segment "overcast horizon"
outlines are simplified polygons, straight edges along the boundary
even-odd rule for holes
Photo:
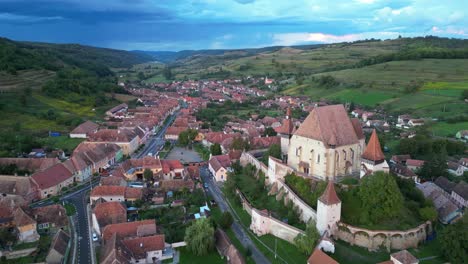
[[[163,0],[159,1],[143,0],[117,0],[110,2],[87,0],[0,0],[0,36],[21,41],[34,41],[60,43],[74,43],[102,47],[128,50],[169,51],[211,49],[234,49],[333,43],[374,38],[379,39],[388,39],[431,35],[435,36],[468,39],[468,19],[465,13],[468,8],[468,2],[454,1],[415,0],[411,1],[400,0],[396,1],[377,0],[331,1],[327,3],[303,0],[282,2],[267,0],[231,0],[227,1],[201,0],[182,1],[178,0]]]

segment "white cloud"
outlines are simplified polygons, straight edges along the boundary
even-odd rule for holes
[[[350,42],[364,39],[375,38],[379,38],[383,39],[394,38],[398,37],[399,33],[397,32],[370,32],[351,34],[337,35],[322,33],[309,33],[304,32],[300,33],[291,33],[273,34],[273,45],[283,45],[287,46],[304,44],[309,43],[327,43]]]
[[[19,15],[11,13],[0,13],[0,20],[8,21],[13,22],[40,22],[45,21],[62,20],[63,18],[64,17],[58,16],[45,17],[35,16],[31,16]]]

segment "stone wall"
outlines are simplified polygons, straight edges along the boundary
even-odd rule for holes
[[[367,248],[370,250],[376,250],[383,247],[390,251],[392,249],[400,250],[417,247],[421,242],[425,241],[427,234],[432,233],[432,227],[429,221],[414,228],[406,230],[370,230],[353,226],[340,222],[334,232],[333,237],[347,242],[351,244]]]
[[[251,215],[251,223],[250,228],[256,235],[261,236],[266,234],[270,234],[274,236],[287,241],[294,244],[294,238],[299,234],[305,234],[303,231],[278,220],[270,215],[267,210],[262,210],[262,211],[252,207],[250,204],[240,191],[237,191],[244,209]]]
[[[276,182],[278,191],[277,199],[284,198],[285,203],[292,202],[297,211],[300,216],[301,220],[305,223],[307,223],[311,220],[316,221],[317,217],[316,211],[305,202],[282,180],[278,179]]]
[[[242,166],[246,166],[248,164],[252,164],[257,170],[261,171],[266,175],[264,176],[268,175],[268,168],[265,164],[254,157],[251,153],[247,152],[243,152],[240,158],[240,162]]]
[[[19,250],[11,251],[4,250],[6,251],[0,251],[0,257],[4,256],[8,259],[12,259],[19,258],[23,257],[28,256],[38,249],[36,248],[38,247],[33,247],[31,248]]]

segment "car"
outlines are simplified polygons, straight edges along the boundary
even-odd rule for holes
[[[94,242],[98,241],[98,238],[96,233],[93,233],[92,236],[92,238]]]
[[[208,189],[206,188],[208,188],[208,183],[204,183],[204,188]]]

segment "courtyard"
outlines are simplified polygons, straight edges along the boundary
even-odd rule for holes
[[[179,160],[183,163],[188,163],[199,162],[203,161],[200,157],[200,156],[196,151],[181,147],[174,147],[168,154],[165,159],[172,160]]]

